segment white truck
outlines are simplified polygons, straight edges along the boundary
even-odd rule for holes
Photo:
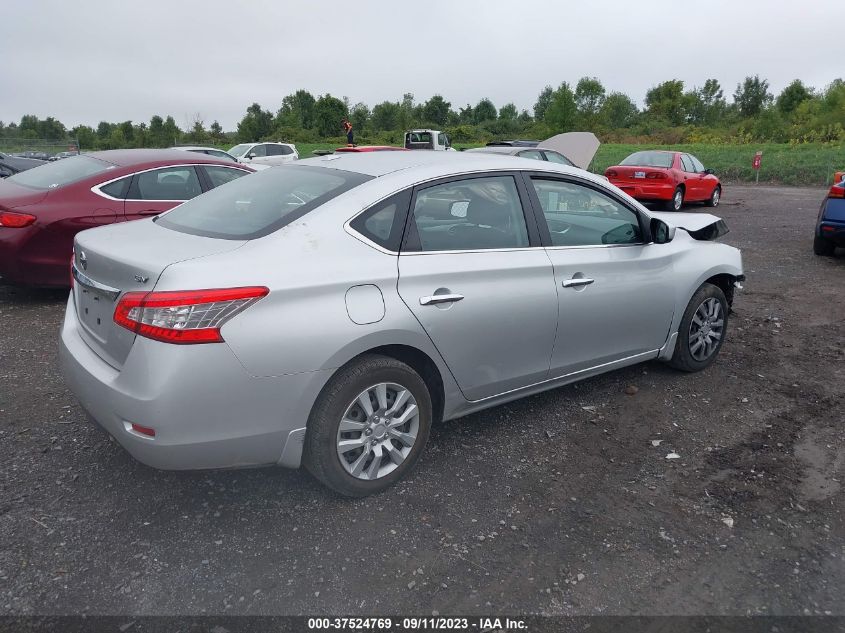
[[[428,129],[414,129],[406,132],[404,136],[404,145],[405,149],[414,150],[421,149],[439,151],[456,151],[451,146],[451,142],[447,134],[441,131]]]

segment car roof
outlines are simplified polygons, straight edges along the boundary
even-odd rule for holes
[[[535,149],[530,147],[519,147],[500,145],[488,146],[466,149],[465,152],[470,152],[511,155],[524,151]]]
[[[321,167],[349,171],[377,177],[401,171],[419,171],[428,174],[434,173],[444,176],[490,170],[514,170],[523,169],[537,171],[555,171],[594,178],[593,174],[577,168],[549,162],[511,156],[497,152],[451,152],[419,150],[404,152],[381,152],[345,153],[305,159],[297,161],[297,165]]]
[[[340,147],[334,150],[335,152],[346,153],[384,151],[410,151],[405,148],[392,146],[378,145],[370,145],[366,146]]]
[[[233,165],[231,162],[203,154],[194,154],[188,159],[182,149],[121,149],[92,152],[85,155],[95,158],[123,167],[149,163],[168,162],[184,162],[189,159],[193,163],[207,163]]]
[[[522,147],[535,147],[540,144],[540,141],[527,139],[516,139],[512,140],[491,141],[487,143],[486,146],[491,147],[501,146]]]
[[[175,146],[170,149],[175,149],[185,151],[202,150],[206,151],[207,150],[219,151],[226,152],[218,148],[207,146]]]

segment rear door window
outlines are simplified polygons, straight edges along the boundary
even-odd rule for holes
[[[417,193],[413,208],[411,226],[407,250],[432,251],[478,250],[528,247],[529,239],[523,209],[515,180],[511,175],[463,179],[425,188]]]
[[[282,155],[289,155],[293,153],[293,150],[289,146],[278,144],[280,145],[266,144],[267,150],[267,156]]]
[[[202,191],[198,177],[194,168],[190,166],[176,166],[152,170],[137,174],[135,182],[129,196],[131,199],[173,201],[188,200],[199,195]]]

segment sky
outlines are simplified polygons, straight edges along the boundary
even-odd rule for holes
[[[587,2],[572,0],[346,0],[77,0],[3,0],[0,24],[0,121],[19,121],[23,114],[56,117],[69,128],[79,124],[95,125],[100,121],[148,121],[153,114],[172,115],[180,127],[187,128],[198,114],[207,126],[216,119],[227,130],[233,130],[252,102],[276,113],[284,96],[304,87],[315,95],[327,93],[371,106],[385,100],[397,101],[410,91],[419,103],[439,93],[457,109],[487,96],[499,107],[509,102],[530,111],[542,87],[589,76],[599,77],[608,91],[622,91],[641,104],[648,88],[668,79],[682,79],[688,89],[712,77],[719,80],[728,99],[744,76],[758,74],[769,81],[775,95],[796,77],[819,89],[843,74],[843,3],[830,0],[606,0]]]

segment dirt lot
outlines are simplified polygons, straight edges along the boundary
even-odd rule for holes
[[[57,372],[56,339],[67,293],[0,290],[0,612],[19,614],[313,614],[317,613],[770,614],[845,614],[845,528],[843,524],[845,353],[845,257],[824,260],[811,254],[812,228],[823,189],[728,186],[720,212],[732,230],[725,240],[742,248],[748,279],[735,304],[728,339],[716,364],[701,375],[681,375],[654,361],[435,427],[427,450],[413,477],[377,498],[351,501],[335,497],[304,473],[276,469],[191,473],[163,473],[138,464],[87,420]]]

